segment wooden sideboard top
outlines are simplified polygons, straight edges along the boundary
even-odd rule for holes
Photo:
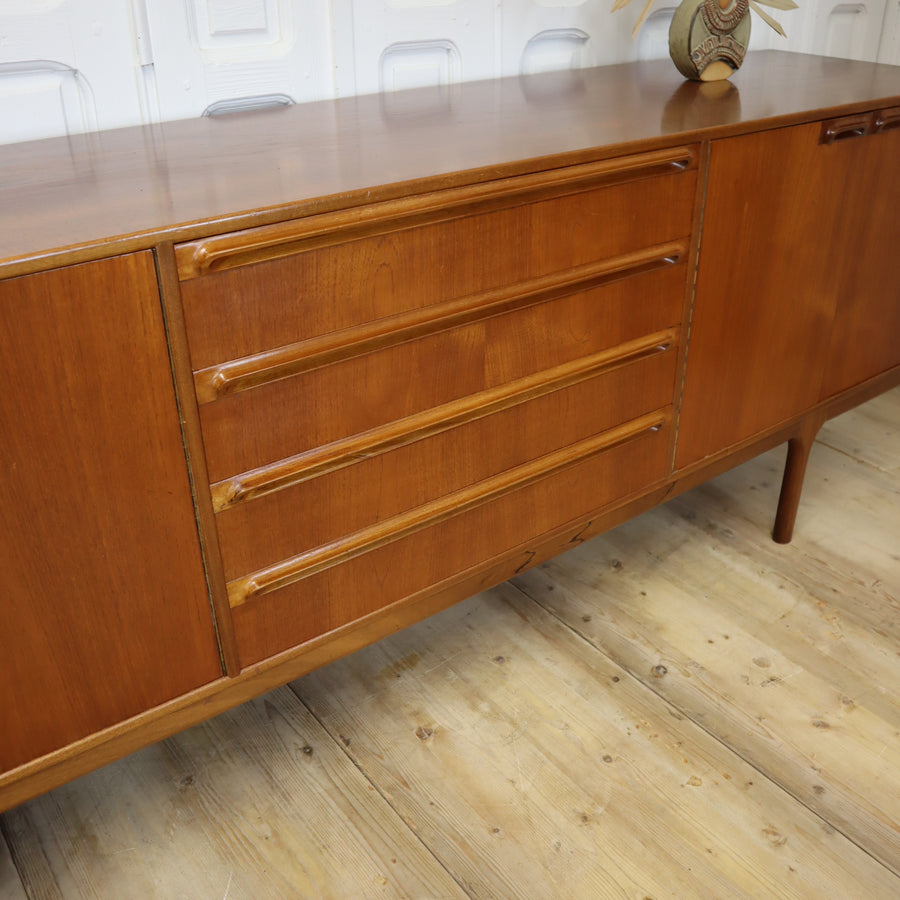
[[[404,195],[586,161],[713,135],[722,136],[757,129],[762,119],[769,128],[873,107],[900,105],[900,67],[769,51],[751,54],[730,84],[704,85],[684,81],[669,60],[543,74],[312,103],[275,110],[172,122],[0,147],[0,278],[151,246],[161,240],[183,240]]]

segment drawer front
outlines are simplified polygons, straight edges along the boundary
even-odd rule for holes
[[[388,442],[362,447],[357,441],[342,453],[315,452],[295,461],[294,467],[282,465],[214,486],[218,528],[226,579],[231,581],[300,553],[367,529],[380,535],[391,520],[422,505],[589,438],[627,421],[670,405],[674,392],[676,345],[671,341],[667,350],[649,348],[643,357],[563,388],[518,403],[521,397],[510,396],[496,413],[484,415],[484,409],[474,408],[453,428],[445,418],[438,431],[395,433]]]
[[[181,245],[176,253],[225,591],[233,616],[241,664],[245,666],[410,596],[434,588],[665,477],[697,180],[695,148],[679,148],[447,191]]]
[[[349,328],[552,275],[685,237],[690,234],[696,182],[696,153],[691,147],[572,168],[584,173],[559,183],[559,172],[509,179],[480,188],[495,191],[487,200],[467,199],[473,188],[441,192],[428,197],[319,217],[188,244],[177,247],[188,336],[193,367],[198,369]],[[422,214],[416,210],[426,200],[433,205]],[[661,167],[660,155],[676,161]]]
[[[243,667],[330,631],[433,585],[448,585],[462,573],[532,542],[540,535],[591,514],[595,510],[661,479],[665,475],[669,424],[667,414],[648,416],[613,434],[609,448],[582,458],[480,505],[459,507],[455,513],[421,530],[323,568],[311,567],[301,579],[275,587],[261,577],[250,595],[232,597],[234,621],[241,662]]]
[[[591,365],[590,357],[617,345],[677,325],[681,320],[686,266],[676,265],[503,315],[494,316],[442,332],[342,360],[223,397],[200,408],[210,479],[216,482],[350,436],[448,404],[560,366]]]

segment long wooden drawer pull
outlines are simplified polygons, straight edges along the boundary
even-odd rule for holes
[[[679,147],[485,182],[323,214],[194,241],[175,247],[179,278],[184,281],[217,271],[233,268],[367,236],[401,230],[432,222],[445,221],[478,212],[629,181],[684,171],[697,166],[697,153],[694,147]]]
[[[483,505],[653,431],[657,431],[669,421],[670,412],[666,410],[645,415],[628,423],[572,445],[395,516],[349,535],[228,583],[228,598],[232,608],[316,574]]]
[[[677,329],[668,329],[615,347],[419,413],[238,475],[211,485],[213,508],[218,512],[346,467],[364,459],[388,452],[584,381],[621,367],[672,349],[677,341]]]
[[[341,361],[464,325],[627,278],[675,265],[686,257],[686,242],[680,241],[654,247],[522,282],[511,286],[411,311],[212,366],[196,371],[194,377],[197,400],[202,404],[233,394]]]

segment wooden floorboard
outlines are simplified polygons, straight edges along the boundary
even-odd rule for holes
[[[4,900],[25,900],[27,894],[12,860],[7,844],[0,830],[0,897]]]
[[[356,762],[472,896],[513,898],[726,897],[897,896],[900,880],[605,656],[508,584],[293,684],[331,733],[345,741]]]
[[[894,475],[900,474],[900,389],[894,389],[839,417],[826,423],[821,430],[818,437],[820,443],[840,451],[857,460]]]
[[[3,825],[22,879],[32,896],[44,898],[109,898],[113,900],[159,898],[248,898],[440,898],[466,896],[321,728],[288,688],[283,688],[6,813]]]
[[[812,454],[794,541],[788,546],[775,545],[766,535],[777,495],[783,450],[767,454],[567,555],[519,577],[514,583],[647,685],[900,875],[900,572],[900,468],[894,464],[900,449],[900,424],[878,423],[886,440],[873,455],[875,466],[831,448],[847,441],[863,410],[831,427],[832,445],[817,444]]]
[[[773,451],[543,567],[294,683],[269,695],[0,815],[0,875],[0,898],[406,897],[589,898],[894,898],[900,895],[900,670],[900,393],[899,389],[826,425],[813,452],[793,544],[782,548],[769,539],[784,450]]]

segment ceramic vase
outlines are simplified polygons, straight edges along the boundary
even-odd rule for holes
[[[670,56],[678,69],[689,80],[716,81],[728,78],[742,63],[749,43],[751,26],[748,0],[682,0],[672,19],[669,35]]]

